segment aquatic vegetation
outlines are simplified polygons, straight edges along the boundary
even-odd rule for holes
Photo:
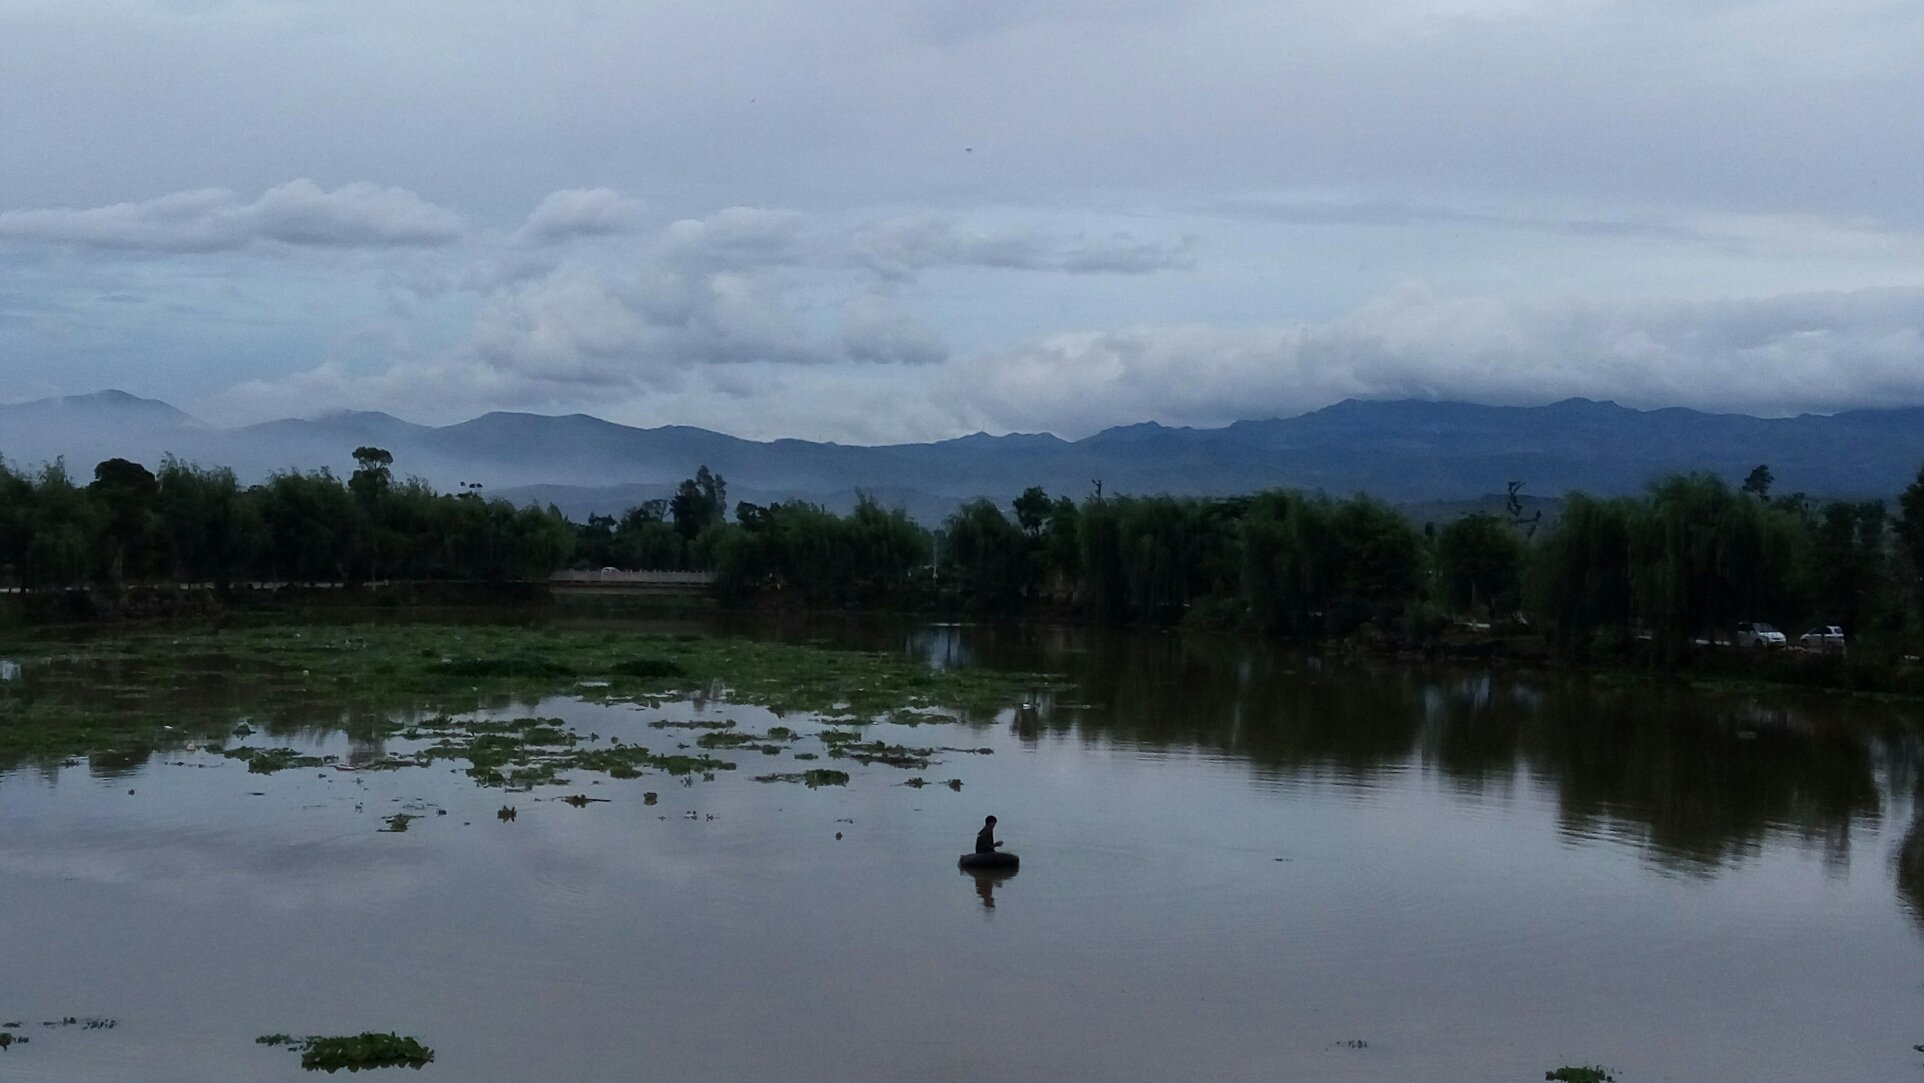
[[[517,815],[517,810],[515,806],[504,805],[497,812],[497,819],[502,822],[507,822],[515,820]]]
[[[1566,1066],[1546,1073],[1545,1080],[1560,1083],[1613,1083],[1614,1077],[1600,1066]]]
[[[400,813],[383,818],[386,825],[381,831],[391,833],[404,833],[412,821],[421,817],[405,813]]]
[[[302,754],[290,747],[256,747],[243,745],[235,748],[222,750],[222,756],[247,762],[249,773],[270,774],[292,768],[308,768],[321,766],[332,761],[334,757],[322,757]]]
[[[887,766],[920,769],[926,769],[935,750],[892,745],[878,740],[863,744],[849,744],[832,750],[831,755],[837,758],[852,758],[864,766],[879,763]]]
[[[302,1069],[334,1072],[345,1068],[351,1072],[390,1067],[406,1067],[418,1069],[434,1060],[434,1051],[412,1037],[403,1037],[393,1032],[365,1032],[349,1036],[310,1036],[296,1040],[285,1034],[264,1035],[257,1038],[255,1043],[300,1053]]]
[[[616,675],[647,679],[679,678],[686,675],[682,666],[676,662],[663,658],[636,658],[613,665],[610,672]]]
[[[538,656],[520,655],[506,658],[485,658],[473,657],[441,660],[430,667],[430,671],[450,676],[474,678],[522,678],[526,677],[569,678],[578,675],[571,667]]]
[[[799,782],[811,789],[827,786],[846,786],[850,779],[849,773],[826,769],[812,769],[801,773],[779,773],[756,776],[753,781],[768,783],[775,782]]]
[[[665,696],[694,693],[786,712],[832,715],[852,727],[883,717],[983,718],[1050,685],[1047,677],[975,669],[937,670],[902,656],[731,637],[510,626],[399,623],[340,626],[284,625],[189,630],[139,630],[64,642],[36,633],[30,643],[0,642],[0,656],[21,660],[22,691],[9,697],[8,725],[0,727],[0,771],[23,762],[53,763],[110,750],[126,756],[322,722],[337,725],[342,717],[381,718],[403,711],[466,712],[504,696],[577,695],[601,703],[653,703]],[[822,734],[828,744],[860,740],[849,728]],[[260,761],[263,772],[312,763]],[[209,688],[245,689],[244,694],[208,697]],[[690,728],[729,729],[729,723],[668,724]]]

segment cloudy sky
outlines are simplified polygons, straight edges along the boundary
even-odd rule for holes
[[[1773,414],[1924,402],[1924,6],[1912,0],[756,0],[378,0],[0,0],[0,402],[115,387],[166,400],[223,425],[354,407],[439,423],[506,408],[863,443],[1043,429],[1069,436],[1144,419],[1198,425],[1298,413],[1349,397],[1419,397],[1527,404],[1573,396]]]

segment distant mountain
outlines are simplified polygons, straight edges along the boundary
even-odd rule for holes
[[[752,441],[693,427],[632,428],[592,417],[497,412],[445,427],[416,425],[381,413],[345,413],[220,430],[163,403],[110,391],[0,407],[0,454],[17,467],[62,456],[84,477],[98,460],[119,455],[152,464],[166,451],[201,463],[229,465],[250,480],[287,468],[351,470],[353,448],[372,443],[394,453],[397,473],[420,475],[443,488],[474,482],[511,499],[555,503],[572,514],[610,513],[668,492],[703,464],[727,478],[731,500],[807,499],[845,509],[862,488],[928,522],[976,495],[1005,502],[1030,485],[1081,498],[1100,480],[1105,492],[1222,495],[1273,487],[1372,494],[1397,503],[1473,501],[1515,480],[1543,498],[1578,489],[1604,495],[1633,492],[1667,471],[1705,470],[1738,481],[1756,464],[1769,463],[1781,489],[1827,496],[1889,497],[1908,484],[1924,461],[1924,407],[1773,419],[1675,409],[1643,411],[1578,398],[1539,407],[1494,407],[1452,402],[1351,400],[1293,418],[1243,421],[1215,429],[1172,428],[1151,422],[1113,428],[1073,442],[1047,434],[973,435],[934,443],[862,446],[794,440]]]

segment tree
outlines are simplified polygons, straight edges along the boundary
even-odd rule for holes
[[[684,541],[691,542],[706,528],[723,523],[726,512],[726,484],[721,475],[710,472],[708,466],[702,465],[694,477],[683,481],[670,502],[669,509],[676,532],[680,534]]]
[[[159,491],[156,477],[143,466],[122,458],[113,458],[101,462],[95,467],[94,480],[88,487],[88,495],[100,511],[105,530],[102,540],[107,544],[95,554],[102,563],[96,572],[103,581],[117,582],[129,577],[140,578],[152,571],[157,555],[157,534],[153,520],[155,500]]]
[[[1548,631],[1558,650],[1571,655],[1586,650],[1599,632],[1610,629],[1628,633],[1634,610],[1630,562],[1630,537],[1638,506],[1629,500],[1600,501],[1577,492],[1566,496],[1560,515],[1535,546],[1524,579],[1527,608]]]
[[[1919,615],[1924,616],[1924,466],[1921,466],[1916,479],[1904,491],[1899,500],[1900,513],[1895,525],[1903,555],[1907,557],[1909,585]]]
[[[348,480],[348,488],[364,503],[371,503],[390,491],[392,484],[391,467],[394,461],[392,454],[380,447],[362,446],[354,449],[353,458],[357,467]]]
[[[979,499],[964,505],[944,521],[949,563],[962,587],[963,594],[975,607],[999,611],[1014,608],[1031,579],[1029,539],[992,502]]]
[[[1040,486],[1031,486],[1012,502],[1018,524],[1032,539],[1040,536],[1051,509],[1051,503],[1045,491]]]
[[[1492,621],[1502,608],[1515,609],[1525,548],[1512,525],[1488,514],[1471,514],[1446,525],[1436,538],[1437,568],[1446,603],[1459,612],[1485,606]]]
[[[1742,485],[1741,492],[1761,500],[1768,499],[1770,488],[1775,478],[1767,465],[1759,464],[1750,471]]]

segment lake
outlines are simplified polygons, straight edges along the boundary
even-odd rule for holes
[[[936,749],[926,769],[827,758],[819,719],[729,702],[725,690],[652,704],[598,703],[567,695],[489,704],[476,718],[560,717],[576,732],[664,749],[726,719],[743,732],[798,731],[781,750],[726,753],[740,767],[702,778],[585,776],[523,794],[481,787],[451,763],[399,770],[292,769],[264,776],[206,746],[4,770],[0,782],[0,1017],[31,1041],[0,1052],[0,1079],[63,1082],[305,1079],[297,1058],[254,1037],[397,1030],[437,1050],[424,1076],[451,1080],[872,1079],[1538,1080],[1562,1065],[1604,1064],[1620,1081],[1884,1081],[1924,1076],[1924,829],[1918,825],[1920,707],[1796,694],[1714,694],[1555,675],[1326,660],[1281,646],[1216,638],[1064,629],[839,622],[741,631],[899,652],[934,667],[1059,672],[1070,688],[1039,683],[1023,704],[945,724],[864,726],[863,738]],[[410,744],[333,725],[312,719],[274,739],[349,767],[376,765]],[[955,864],[987,813],[1023,864],[1014,877],[975,877]],[[846,786],[755,781],[755,775],[846,769]],[[0,698],[33,681],[28,660]]]

